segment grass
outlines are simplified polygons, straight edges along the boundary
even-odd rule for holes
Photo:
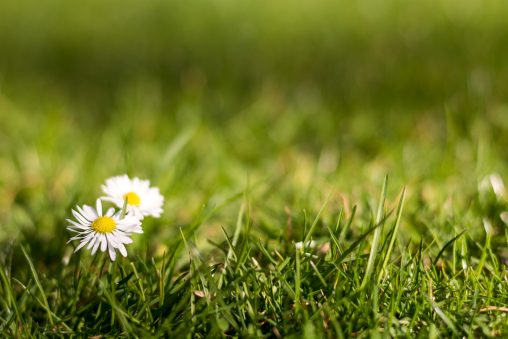
[[[507,229],[508,196],[501,184],[508,176],[505,64],[506,9],[498,2],[457,4],[445,1],[407,5],[391,0],[374,12],[374,1],[356,4],[253,3],[236,7],[227,2],[182,5],[156,1],[149,5],[92,2],[80,12],[59,0],[50,1],[44,9],[28,0],[16,6],[0,3],[0,45],[8,46],[0,59],[0,332],[3,337],[344,337],[503,337],[508,334]],[[144,230],[128,248],[129,256],[111,263],[106,255],[91,256],[85,249],[73,254],[76,243],[70,243],[65,221],[76,204],[93,204],[106,177],[124,173],[149,179],[166,196],[162,218],[144,220]],[[98,13],[104,13],[104,21],[87,24]]]
[[[349,185],[341,184],[342,169],[327,175],[319,174],[316,163],[307,163],[311,168],[290,168],[284,173],[264,174],[270,163],[253,167],[244,178],[236,172],[234,160],[227,160],[230,142],[222,140],[209,150],[217,134],[204,132],[204,125],[175,136],[161,156],[149,157],[155,161],[132,173],[153,177],[167,197],[163,219],[146,221],[144,232],[129,249],[129,257],[112,263],[104,256],[91,257],[85,250],[71,256],[74,244],[66,244],[65,218],[75,203],[92,201],[98,190],[100,176],[143,161],[147,149],[134,147],[133,158],[117,157],[113,139],[101,156],[105,141],[112,133],[120,134],[121,127],[112,124],[99,139],[100,148],[72,141],[71,146],[94,150],[65,154],[57,148],[67,149],[68,143],[49,148],[46,154],[37,153],[51,170],[24,168],[23,182],[11,183],[4,192],[18,187],[10,209],[4,217],[1,282],[2,299],[1,330],[5,336],[116,336],[123,335],[164,337],[274,336],[337,337],[364,336],[376,333],[392,336],[497,336],[507,332],[506,311],[506,236],[499,216],[506,208],[506,201],[495,193],[488,180],[471,191],[461,188],[461,197],[452,200],[444,194],[440,204],[435,200],[448,191],[431,181],[409,183],[407,201],[404,205],[403,186],[393,187],[400,179],[389,179],[390,184],[361,184],[353,176]],[[295,243],[316,241],[316,247],[297,249]],[[75,138],[87,138],[89,130],[76,129]],[[85,175],[80,170],[89,159],[95,159]],[[373,199],[370,191],[382,192],[380,199]],[[31,171],[36,177],[32,183],[26,181]],[[55,161],[61,174],[55,177]],[[219,167],[206,166],[215,161]],[[379,166],[376,161],[365,166]]]

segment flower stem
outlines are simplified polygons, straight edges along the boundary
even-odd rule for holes
[[[128,201],[127,198],[124,198],[124,203],[122,209],[120,218],[123,219],[125,217],[126,213],[127,205]]]

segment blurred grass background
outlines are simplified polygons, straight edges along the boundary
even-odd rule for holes
[[[453,216],[456,210],[468,211],[480,178],[493,171],[507,177],[508,117],[508,6],[502,1],[342,1],[185,1],[90,1],[80,4],[58,0],[43,2],[23,0],[15,2],[0,1],[0,239],[5,243],[26,238],[47,251],[48,262],[60,255],[66,238],[64,221],[73,205],[93,202],[105,177],[125,173],[151,179],[166,195],[165,216],[159,221],[146,225],[148,235],[144,237],[154,252],[178,234],[178,228],[202,222],[207,211],[228,202],[230,198],[249,190],[255,224],[265,233],[278,235],[289,214],[301,216],[302,210],[317,212],[331,190],[334,211],[362,201],[366,210],[373,206],[385,174],[390,175],[392,200],[403,185],[408,185],[409,201],[404,228],[418,235],[430,229],[439,234],[440,221]],[[208,232],[235,224],[239,202],[227,205],[206,219]],[[443,238],[449,238],[449,228],[442,228]],[[470,223],[477,228],[478,217]]]

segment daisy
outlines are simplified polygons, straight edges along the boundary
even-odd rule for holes
[[[127,213],[132,214],[141,219],[146,216],[159,217],[161,216],[164,199],[157,187],[150,187],[150,180],[141,180],[136,177],[131,179],[126,175],[112,177],[106,180],[105,185],[102,185],[102,191],[107,195],[101,199],[112,202],[120,208],[123,208],[125,200],[127,201]]]
[[[99,248],[103,253],[107,249],[112,262],[116,259],[116,248],[124,257],[128,255],[124,244],[132,244],[131,233],[143,233],[139,218],[129,215],[122,218],[120,212],[116,213],[114,209],[110,208],[103,216],[101,199],[97,199],[96,205],[96,209],[84,204],[84,207],[77,206],[76,210],[72,210],[72,214],[76,220],[67,219],[68,224],[67,229],[78,234],[68,241],[79,240],[80,242],[74,252],[76,252],[83,247],[88,244],[87,249],[92,249],[93,256]]]

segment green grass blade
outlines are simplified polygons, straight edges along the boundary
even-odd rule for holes
[[[460,334],[459,333],[456,327],[453,322],[437,304],[426,295],[425,296],[427,301],[430,305],[434,311],[441,319],[452,332],[453,332],[454,336],[458,336]]]
[[[47,313],[48,319],[52,327],[53,325],[54,327],[54,322],[52,310],[51,312],[44,289],[40,281],[36,270],[30,257],[23,246],[24,245],[20,245],[21,249],[29,265],[29,267],[37,287],[38,288],[42,298],[42,304]]]
[[[5,294],[3,297],[5,301],[7,307],[12,307],[14,314],[19,322],[26,329],[26,324],[24,319],[21,314],[18,307],[16,298],[13,292],[13,290],[10,282],[3,269],[4,268],[0,268],[0,277],[2,282],[4,286],[2,289]],[[18,328],[16,326],[16,332],[18,332]]]
[[[330,199],[331,193],[329,193],[325,201],[318,212],[309,230],[308,231],[306,236],[303,242],[302,250],[302,252],[305,247],[305,246],[310,240],[320,218],[322,213],[327,205]]]
[[[404,187],[397,207],[397,211],[396,218],[393,229],[391,233],[391,237],[389,245],[387,249],[378,279],[378,283],[383,279],[386,274],[386,268],[390,259],[393,248],[397,237],[401,219],[403,209],[405,200],[405,193],[406,191]]]
[[[433,261],[433,265],[435,266],[440,258],[443,254],[446,249],[456,241],[459,237],[463,235],[465,231],[463,231],[448,241],[441,249],[436,257]]]
[[[388,176],[385,176],[382,188],[379,204],[376,217],[375,224],[379,226],[375,230],[370,252],[363,280],[360,289],[364,289],[370,280],[374,267],[377,255],[380,238],[382,230],[381,223],[383,219],[385,203],[386,199],[387,192]]]

